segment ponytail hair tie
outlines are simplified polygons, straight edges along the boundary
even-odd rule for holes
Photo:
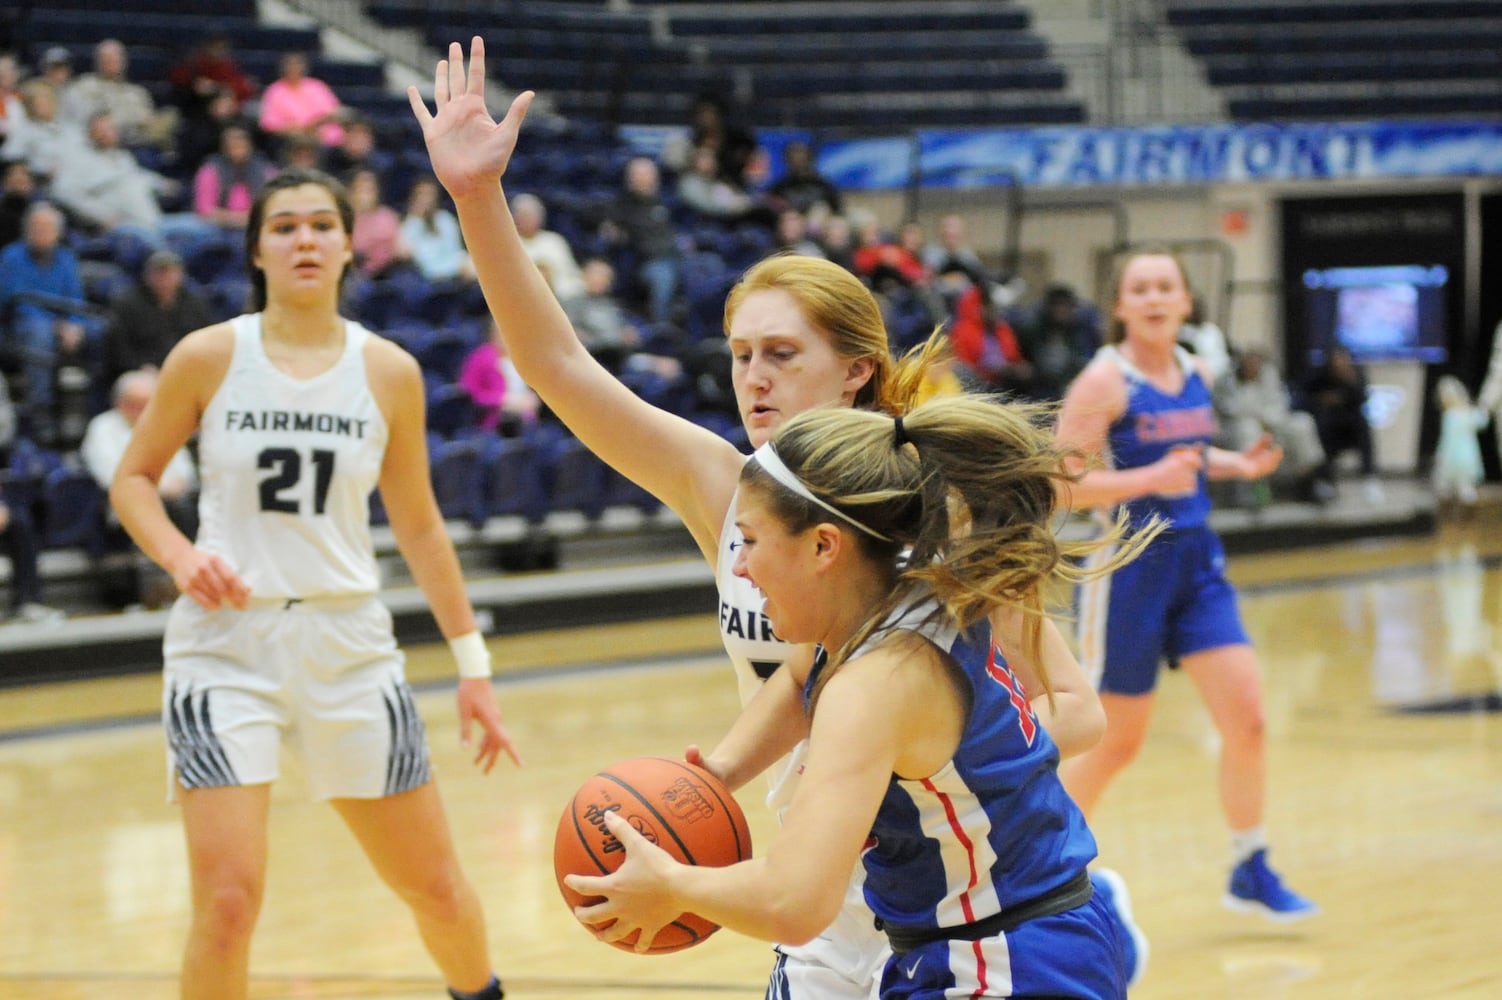
[[[906,433],[902,417],[898,416],[894,418],[894,433],[895,447],[900,448],[910,440]]]

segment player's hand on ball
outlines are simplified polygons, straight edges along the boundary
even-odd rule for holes
[[[602,876],[569,875],[564,879],[567,887],[588,897],[603,897],[600,902],[575,907],[574,914],[599,940],[609,943],[628,937],[633,931],[640,931],[634,950],[646,953],[660,930],[678,918],[684,907],[674,901],[668,887],[672,869],[680,865],[663,850],[647,840],[615,811],[603,816],[609,832],[619,840],[627,858],[615,872]]]

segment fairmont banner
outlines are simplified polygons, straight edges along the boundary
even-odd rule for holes
[[[839,187],[852,190],[898,189],[909,186],[918,167],[924,187],[964,187],[1019,183],[1028,188],[1204,184],[1286,181],[1475,176],[1502,173],[1502,122],[1255,123],[1125,128],[1055,127],[961,131],[922,131],[908,137],[826,142],[819,149],[819,169]]]

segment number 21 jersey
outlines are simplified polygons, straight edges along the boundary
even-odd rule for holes
[[[234,354],[224,379],[204,413],[200,426],[201,524],[196,546],[222,556],[250,587],[253,599],[280,599],[375,593],[380,584],[369,528],[369,496],[378,481],[389,431],[368,383],[364,351],[370,332],[346,320],[344,352],[330,368],[311,378],[297,379],[275,367],[263,348],[260,313],[233,318]]]

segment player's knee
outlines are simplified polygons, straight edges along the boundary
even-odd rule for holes
[[[243,882],[227,882],[209,889],[200,896],[199,916],[215,947],[235,948],[250,938],[258,918],[261,902],[261,893],[255,886]]]

